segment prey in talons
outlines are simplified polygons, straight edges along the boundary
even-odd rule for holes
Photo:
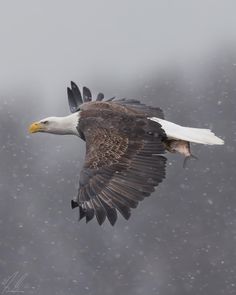
[[[191,153],[190,144],[190,142],[182,140],[172,139],[168,139],[164,141],[164,142],[166,149],[167,150],[172,153],[179,153],[185,157],[183,164],[183,167],[186,168],[187,166],[187,162],[191,159],[199,160],[198,159],[198,158]]]

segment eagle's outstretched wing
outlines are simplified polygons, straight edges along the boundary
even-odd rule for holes
[[[104,100],[104,94],[100,92],[97,96],[96,101],[102,101],[109,102],[114,101],[116,104],[124,106],[128,109],[130,109],[137,112],[137,113],[145,115],[147,117],[157,117],[159,118],[164,119],[164,115],[162,110],[160,108],[147,106],[139,101],[140,100],[121,98],[123,99],[115,99],[115,97],[114,97]],[[68,99],[70,110],[72,113],[76,112],[80,110],[80,105],[81,105],[86,102],[91,102],[92,100],[92,96],[91,92],[87,87],[83,87],[83,96],[82,96],[78,86],[72,81],[71,82],[71,88],[68,87],[67,90]]]
[[[148,196],[154,191],[154,187],[158,185],[165,177],[165,165],[166,161],[165,157],[161,156],[165,151],[162,141],[165,137],[165,133],[158,124],[149,120],[142,116],[135,116],[123,113],[116,113],[110,110],[98,110],[92,111],[86,110],[81,112],[81,116],[78,128],[80,133],[82,133],[86,141],[86,156],[84,165],[80,176],[78,198],[71,203],[73,208],[79,206],[80,210],[80,219],[86,217],[87,222],[96,216],[98,223],[102,224],[107,216],[111,224],[114,225],[117,218],[117,209],[127,220],[130,216],[130,208],[135,208],[141,200]]]

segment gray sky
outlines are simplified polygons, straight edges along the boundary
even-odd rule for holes
[[[22,0],[20,1],[1,1],[0,8],[0,38],[1,43],[0,52],[0,72],[1,90],[7,93],[10,88],[18,91],[28,87],[41,91],[42,99],[53,100],[60,94],[69,80],[73,79],[91,87],[101,87],[101,81],[109,78],[113,81],[121,81],[121,85],[159,68],[175,63],[191,63],[199,59],[203,61],[205,56],[214,54],[215,50],[225,44],[235,42],[236,34],[235,1],[215,1],[211,0],[193,1],[189,0],[169,1],[159,1],[155,0],[143,1],[110,1],[106,0],[92,1],[68,1]]]

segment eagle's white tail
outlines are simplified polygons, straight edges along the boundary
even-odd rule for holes
[[[151,117],[150,120],[157,122],[162,125],[162,127],[164,130],[168,138],[173,139],[179,139],[191,142],[210,145],[223,145],[224,141],[218,137],[209,129],[196,128],[184,127],[168,121],[154,117]]]

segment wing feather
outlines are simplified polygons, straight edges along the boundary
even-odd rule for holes
[[[104,94],[102,93],[98,93],[96,101],[97,100],[98,101],[102,101],[104,98]]]
[[[162,142],[166,135],[159,125],[150,121],[145,118],[117,112],[111,114],[111,110],[105,109],[101,111],[91,112],[82,108],[79,126],[79,131],[84,135],[86,142],[86,156],[84,166],[81,172],[80,179],[80,185],[78,195],[76,202],[80,208],[80,218],[86,217],[86,222],[90,221],[95,216],[100,226],[107,216],[110,223],[114,225],[117,219],[117,209],[125,219],[129,219],[131,212],[130,208],[136,208],[139,202],[152,193],[155,187],[162,181],[165,176],[165,167],[166,159],[160,155],[164,153],[165,148]]]
[[[91,92],[87,87],[83,87],[83,101],[86,102],[90,102],[92,100],[92,96]]]

